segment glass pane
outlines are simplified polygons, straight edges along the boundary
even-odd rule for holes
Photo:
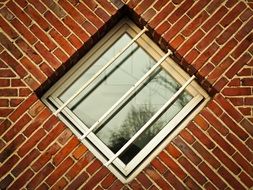
[[[69,110],[70,108],[76,116],[85,123],[87,127],[90,127],[119,99],[144,75],[155,62],[144,50],[135,43],[127,50],[110,66],[87,88],[71,102],[68,106]],[[58,98],[64,102],[67,101],[72,95],[74,93],[88,80],[121,49],[132,40],[128,34],[124,34],[97,60],[95,62],[88,70],[80,75],[77,80],[66,89]]]
[[[115,154],[147,121],[171,98],[171,96],[181,87],[165,70],[161,69],[154,74],[140,91],[119,111],[102,127],[97,131],[96,130],[96,134]],[[120,158],[126,165],[158,132],[192,99],[192,97],[188,92],[184,92],[162,116],[147,130],[131,145],[127,151],[120,156]]]

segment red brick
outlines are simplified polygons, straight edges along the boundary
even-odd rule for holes
[[[39,129],[38,131],[33,134],[33,136],[32,136],[19,148],[18,153],[21,156],[23,156],[27,154],[41,139],[45,134],[45,131],[43,129]]]
[[[198,165],[201,161],[200,157],[195,154],[189,146],[185,143],[184,142],[181,138],[178,137],[173,140],[173,141],[176,146],[183,152],[183,154],[187,156],[188,159],[189,157],[189,161],[190,160],[196,165]]]
[[[159,0],[161,1],[157,1],[153,6],[157,11],[160,11],[164,6],[165,8],[165,5],[169,2],[166,0]]]
[[[72,166],[74,162],[73,161],[69,156],[68,158],[67,158],[52,172],[46,180],[46,183],[51,187],[65,172]]]
[[[15,180],[15,182],[8,188],[11,190],[21,189],[27,182],[28,181],[29,181],[34,174],[30,169],[29,169],[25,171],[20,177]]]
[[[0,77],[7,78],[6,77],[10,78],[8,77],[16,77],[16,74],[14,73],[13,72],[11,69],[1,69],[0,72]],[[5,86],[10,86],[8,85],[7,85]],[[2,78],[1,80],[3,80]],[[8,79],[4,79],[6,80]]]
[[[212,43],[220,33],[222,30],[222,28],[218,25],[216,26],[207,34],[205,36],[197,45],[198,46],[196,46],[198,50],[202,51]]]
[[[37,38],[32,34],[28,28],[25,28],[27,27],[23,25],[19,20],[15,19],[13,19],[10,23],[12,24],[14,28],[16,28],[21,35],[31,44],[34,44],[37,40]]]
[[[168,3],[165,7],[163,7],[161,11],[150,21],[149,25],[153,28],[154,28],[165,19],[168,15],[168,13],[171,13],[174,8],[174,5],[172,3]]]
[[[65,129],[60,135],[57,140],[60,144],[64,145],[70,138],[71,136],[72,138],[73,134],[70,130],[71,129]]]
[[[65,0],[62,0],[58,1],[59,5],[61,5],[61,7],[65,9],[68,13],[77,23],[82,24],[84,24],[82,23],[86,20],[85,19],[71,4],[67,1]]]
[[[54,42],[47,36],[45,32],[40,29],[37,25],[33,24],[30,28],[31,31],[35,34],[36,34],[36,37],[46,45],[49,50],[52,50],[56,48],[56,46]]]
[[[242,55],[248,48],[248,47],[252,45],[253,41],[253,35],[252,33],[250,34],[241,42],[240,43],[232,53],[232,56],[236,59]]]
[[[181,190],[185,189],[185,187],[184,183],[183,183],[177,179],[177,177],[172,173],[168,170],[164,175],[164,176],[168,182],[172,185],[172,187],[178,190],[183,189]]]
[[[223,121],[229,128],[230,129],[236,134],[236,137],[237,135],[240,139],[245,140],[247,139],[249,135],[238,125],[227,115],[225,114],[223,114],[221,118]]]
[[[243,13],[239,16],[240,20],[245,21],[246,21],[253,15],[253,11],[249,8],[245,9]]]
[[[12,123],[11,123],[9,119],[5,119],[4,121],[0,123],[0,136],[2,136],[2,134],[6,132],[8,130]]]
[[[20,145],[25,141],[25,137],[24,136],[20,134],[21,135],[19,135],[8,145],[7,146],[4,150],[1,151],[0,156],[0,162],[2,163],[15,152]]]
[[[204,185],[202,184],[206,183],[207,179],[191,164],[186,158],[182,157],[180,157],[179,160],[179,162],[192,177],[201,185]]]
[[[33,20],[34,21],[45,31],[48,31],[51,27],[45,19],[31,6],[29,4],[24,10]]]
[[[165,165],[161,163],[158,159],[155,158],[155,160],[154,158],[150,164],[161,174],[164,174],[168,169],[169,168],[165,167]],[[160,156],[162,155],[161,153]]]
[[[75,50],[68,41],[64,39],[64,37],[59,34],[56,30],[52,29],[49,34],[50,34],[50,36],[58,43],[58,47],[59,46],[66,51],[68,55],[73,55],[75,51]]]
[[[209,109],[210,111],[211,109],[214,114],[215,112],[215,115],[220,116],[222,115],[223,111],[219,105],[218,107],[218,104],[214,101],[210,101],[207,106]],[[209,117],[208,120],[209,122]]]
[[[22,78],[26,76],[27,75],[27,71],[11,56],[6,52],[4,52],[0,54],[0,58],[5,62],[7,63],[9,67],[10,67]]]
[[[109,173],[103,180],[101,183],[101,185],[104,189],[108,189],[114,182],[115,181],[118,179],[111,173]],[[144,181],[148,179],[147,178],[145,175],[142,174],[142,176],[145,176],[146,178],[143,178]]]
[[[223,0],[215,0],[211,1],[207,8],[206,7],[207,12],[211,14],[220,7],[220,6],[223,2]]]
[[[202,27],[206,32],[207,32],[221,20],[221,19],[228,11],[226,7],[222,6],[223,7],[220,7],[218,11],[213,14],[205,23]]]
[[[31,189],[35,189],[45,178],[45,176],[47,176],[54,170],[54,166],[50,163],[49,163],[43,167],[41,171],[34,176],[31,181],[27,184],[26,188]]]
[[[143,189],[139,182],[136,180],[132,180],[129,184],[129,186],[133,189],[141,189],[139,190]]]
[[[170,155],[177,159],[178,158],[181,156],[181,152],[172,144],[171,143],[165,148]]]
[[[58,154],[57,152],[57,156],[56,154],[53,160],[53,162],[55,166],[59,165],[72,150],[79,144],[79,140],[75,137],[73,137],[59,152]]]
[[[221,34],[216,40],[218,44],[225,44],[223,43],[227,42],[227,40],[231,38],[233,35],[239,28],[242,24],[240,20],[237,20],[231,24],[228,28],[221,33]]]
[[[236,136],[231,133],[226,136],[228,137],[226,137],[229,142],[234,145],[234,146],[250,163],[253,159],[253,155],[251,151],[245,146],[245,144],[240,141]]]
[[[29,26],[30,25],[32,21],[30,17],[29,19],[29,16],[21,9],[12,1],[8,1],[8,3],[6,5],[17,17],[18,18],[27,26]]]
[[[159,158],[168,166],[169,170],[173,171],[177,176],[178,177],[181,179],[184,179],[186,176],[186,174],[177,163],[170,158],[166,153],[162,152],[159,154]]]
[[[215,99],[218,104],[231,116],[238,122],[242,120],[243,118],[241,114],[233,107],[234,106],[230,104],[223,96],[219,95],[215,97]]]
[[[22,53],[20,51],[7,37],[2,33],[0,33],[0,38],[1,44],[13,55],[16,59],[20,59],[18,58],[22,57]]]
[[[11,175],[7,175],[5,178],[1,178],[0,184],[0,188],[2,189],[6,189],[12,182],[14,179]]]
[[[145,12],[142,16],[143,19],[148,22],[150,20],[151,20],[156,13],[156,11],[152,8],[149,9],[149,10]]]
[[[193,144],[193,148],[201,155],[202,158],[203,156],[204,160],[208,162],[213,168],[218,169],[216,168],[220,167],[220,164],[218,160],[206,149],[198,142],[196,142]]]
[[[10,24],[9,24],[1,17],[0,16],[0,21],[2,30],[12,39],[14,39],[18,37],[18,35],[16,31],[12,28]]]
[[[252,177],[253,177],[253,173],[252,166],[250,164],[250,160],[247,160],[240,155],[240,154],[236,152],[233,156],[233,158],[236,162],[236,163],[240,165],[246,173]],[[252,161],[252,158],[251,159]]]
[[[197,137],[197,139],[205,145],[208,149],[212,149],[215,145],[205,134],[206,133],[201,132],[203,131],[197,127],[194,123],[190,123],[187,128],[191,131],[193,135]]]
[[[67,186],[68,183],[66,179],[65,178],[61,178],[61,179],[57,181],[57,182],[52,188],[52,190],[56,190],[63,189]]]
[[[7,142],[13,139],[25,126],[31,119],[28,115],[29,114],[26,114],[22,116],[15,124],[16,125],[13,125],[11,129],[7,131],[3,137],[3,139]]]
[[[43,83],[46,79],[45,75],[40,71],[40,68],[35,65],[31,62],[27,58],[23,57],[20,62],[21,62],[23,66],[29,70],[29,71],[39,82]],[[32,50],[28,48],[27,51],[29,51],[32,55],[31,59],[34,61],[37,60],[39,61],[36,63],[40,63],[42,61],[40,57]]]
[[[223,149],[223,151],[228,153],[230,155],[234,155],[232,154],[236,151],[235,150],[221,135],[220,137],[220,134],[216,132],[213,128],[209,128],[208,133],[213,140]]]
[[[168,18],[168,21],[172,24],[174,24],[187,10],[188,12],[188,10],[194,3],[194,1],[192,0],[187,0],[189,1],[184,1],[183,4],[180,5]]]
[[[225,189],[227,185],[223,182],[221,178],[217,175],[215,171],[211,170],[208,166],[208,165],[203,162],[199,165],[200,170],[205,174],[207,178],[209,178],[212,183],[219,189]]]
[[[240,124],[241,124],[242,127],[251,135],[253,135],[253,125],[250,121],[249,123],[249,120],[245,119],[243,119]]]
[[[245,3],[241,2],[239,3],[231,10],[229,12],[220,22],[220,24],[224,27],[226,27],[239,15],[246,7]]]
[[[100,0],[97,0],[97,4],[98,2],[108,13],[112,15],[116,13],[116,9],[115,8],[112,4],[112,2]],[[144,1],[146,2],[147,5],[148,3],[148,1]]]
[[[196,70],[200,69],[208,60],[211,56],[212,57],[215,52],[217,52],[218,48],[219,48],[217,44],[215,43],[214,43],[211,45],[201,54],[200,55],[192,64]]]
[[[78,175],[84,167],[88,165],[94,158],[94,156],[89,152],[87,152],[78,162],[73,165],[71,169],[67,172],[66,176],[70,181]]]
[[[97,159],[93,160],[93,162],[87,167],[86,171],[91,175],[101,168],[102,167],[102,163],[98,160]]]
[[[186,42],[182,45],[178,51],[181,54],[179,55],[183,55],[187,53],[192,47],[193,46],[204,36],[204,34],[201,30],[197,30]]]
[[[63,124],[61,123],[59,124],[56,126],[55,126],[53,130],[45,136],[44,137],[40,142],[38,145],[39,150],[41,150],[41,151],[46,149],[51,143],[52,142],[57,139],[58,136],[62,133],[65,128]]]
[[[138,15],[144,14],[142,13],[146,11],[151,9],[148,8],[152,5],[153,1],[151,0],[146,0],[148,1],[143,1],[139,3],[137,7],[136,6],[135,10]]]
[[[191,145],[191,144],[195,142],[196,138],[195,140],[195,136],[194,138],[187,130],[182,130],[180,133],[180,135],[187,143]]]
[[[252,188],[253,184],[253,182],[252,178],[251,178],[246,174],[243,172],[239,175],[240,180],[249,188]]]
[[[98,28],[98,29],[102,27],[103,23],[101,19],[95,14],[94,13],[94,12],[88,9],[88,7],[81,2],[77,5],[78,10],[92,23]]]
[[[57,124],[59,120],[56,116],[52,114],[50,117],[48,117],[47,121],[43,124],[43,128],[47,131],[51,131],[49,130],[53,129],[53,127]]]
[[[179,35],[171,41],[170,44],[172,48],[173,49],[177,49],[185,40],[185,38],[183,36]]]
[[[70,27],[75,34],[84,42],[87,42],[88,38],[89,38],[85,31],[79,26],[78,25],[71,17],[66,16],[63,20],[66,25],[68,25],[68,27]]]
[[[151,168],[147,168],[146,170],[145,168],[145,173],[147,173],[147,174],[160,188],[165,189],[172,189],[172,187],[158,174],[155,170]]]
[[[187,12],[187,14],[190,18],[194,18],[198,13],[204,9],[204,7],[206,7],[210,1],[206,0],[202,0],[204,1],[198,2]]]
[[[56,48],[58,49],[55,49],[53,53],[55,56],[56,57],[62,62],[64,63],[65,62],[69,59],[69,56],[63,52],[60,48]]]
[[[35,132],[33,131],[35,131],[39,128],[41,128],[41,126],[50,115],[52,113],[46,108],[47,109],[43,109],[41,113],[40,111],[40,114],[32,120],[31,124],[23,131],[23,134],[28,137]]]
[[[102,167],[99,171],[97,171],[95,175],[87,181],[83,187],[82,188],[82,189],[86,189],[91,188],[91,189],[95,187],[109,172],[109,171],[106,167]]]
[[[190,22],[182,32],[183,35],[187,37],[189,36],[208,18],[208,13],[207,15],[206,11],[202,11],[201,14],[200,14],[195,18],[191,21]]]
[[[69,35],[70,33],[69,29],[64,25],[62,21],[61,21],[54,15],[49,11],[47,11],[44,15],[47,20],[54,28],[55,29],[59,32],[65,37]]]
[[[231,186],[235,189],[245,190],[245,188],[237,181],[239,180],[235,180],[237,179],[227,171],[224,167],[220,167],[218,171],[218,172]]]
[[[152,183],[148,177],[142,172],[139,174],[138,174],[137,178],[139,181],[144,187],[144,188],[149,189],[147,188],[151,187]]]
[[[69,190],[73,190],[77,189],[83,185],[87,180],[89,177],[87,173],[85,172],[87,171],[83,171],[82,173],[78,175],[78,176],[75,180],[68,184],[68,187],[65,189]]]
[[[62,6],[60,6],[56,3],[51,1],[48,3],[46,3],[47,5],[53,12],[54,13],[56,14],[58,18],[62,18],[66,16],[66,12],[60,7]]]
[[[187,186],[188,187],[191,189],[197,190],[201,190],[201,187],[198,185],[197,184],[194,180],[193,182],[193,178],[192,180],[188,175],[184,180],[184,182]]]
[[[13,168],[15,164],[19,161],[19,157],[18,156],[14,154],[14,155],[7,160],[6,161],[5,163],[0,166],[0,178],[2,178],[5,174],[11,170],[11,168]]]
[[[216,65],[217,65],[228,55],[230,51],[232,51],[233,48],[237,45],[237,41],[234,39],[232,39],[226,43],[215,55],[212,59],[211,61]]]
[[[56,57],[51,54],[45,47],[42,43],[39,42],[35,44],[35,47],[39,53],[40,53],[42,57],[46,59],[49,64],[55,69],[56,69],[60,66],[60,62],[56,59]]]
[[[97,32],[98,32],[98,31],[93,24],[92,24],[88,21],[86,20],[82,25],[82,26],[85,30],[86,31],[92,36]]]
[[[232,172],[237,175],[238,174],[239,174],[241,170],[236,163],[234,163],[225,153],[224,154],[222,150],[217,147],[212,151],[221,162]]]
[[[82,157],[87,150],[87,148],[82,144],[81,143],[73,153],[73,157],[78,160],[79,159],[81,158],[81,155]]]
[[[31,166],[34,171],[39,171],[53,156],[54,155],[55,155],[60,148],[61,147],[57,144],[55,143],[51,145],[50,146],[43,154],[41,154],[38,158]]]
[[[244,96],[251,95],[251,88],[241,87],[237,87],[235,91],[235,88],[226,88],[221,92],[226,96]]]
[[[39,152],[37,149],[33,149],[28,155],[21,160],[11,172],[15,177],[19,176],[24,170],[25,172],[26,167],[27,169],[28,167],[37,157],[40,153]]]
[[[239,41],[240,41],[252,31],[253,27],[252,22],[253,22],[253,18],[252,18],[236,33],[235,38]]]
[[[177,32],[178,34],[180,30],[189,22],[189,18],[186,16],[184,16],[176,22],[175,25],[174,25],[171,27],[170,28],[163,36],[165,39],[165,40],[169,41],[177,35]]]

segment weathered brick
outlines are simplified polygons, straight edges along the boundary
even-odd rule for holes
[[[236,189],[240,189],[245,190],[244,186],[243,186],[235,179],[233,175],[231,175],[223,166],[219,168],[218,172],[231,186]]]

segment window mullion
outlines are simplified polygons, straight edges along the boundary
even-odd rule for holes
[[[166,103],[153,115],[145,125],[141,127],[135,135],[130,139],[128,141],[116,154],[105,163],[104,164],[105,166],[109,166],[112,162],[124,152],[142,133],[166,110],[178,97],[184,90],[195,78],[194,74],[186,83],[182,86],[181,87]]]
[[[145,26],[142,31],[137,34],[128,44],[113,57],[112,58],[109,62],[102,67],[95,75],[91,78],[74,94],[63,104],[54,112],[54,115],[58,115],[72,100],[76,97],[86,88],[107,68],[122,54],[135,42],[138,38],[148,30]]]
[[[120,98],[105,114],[101,116],[101,118],[88,129],[87,132],[80,137],[80,140],[82,140],[105,120],[113,111],[127,99],[127,97],[130,97],[143,82],[159,67],[168,56],[172,54],[173,53],[169,50],[152,68],[140,79]]]

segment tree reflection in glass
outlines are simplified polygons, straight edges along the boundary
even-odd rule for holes
[[[146,83],[144,87],[129,100],[122,109],[115,114],[109,121],[96,132],[96,135],[115,153],[148,121],[180,87],[179,83],[178,83],[164,70],[160,68]],[[171,119],[193,98],[189,93],[185,92],[179,96],[179,97],[168,109],[163,115],[159,118],[145,131],[139,136],[136,140],[119,158],[126,164],[133,159],[133,158]]]

